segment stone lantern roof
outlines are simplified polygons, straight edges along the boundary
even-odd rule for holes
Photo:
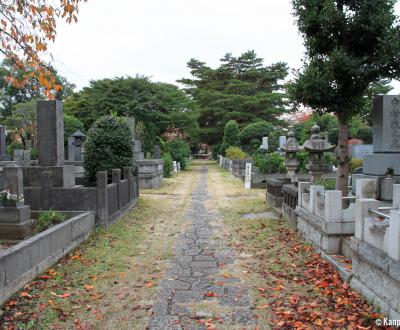
[[[294,153],[299,151],[300,150],[300,146],[295,137],[295,135],[293,131],[290,131],[288,134],[288,138],[286,143],[281,147],[282,151],[283,151],[287,153]]]
[[[79,130],[75,132],[71,135],[69,136],[77,138],[83,138],[87,136],[81,132],[82,131],[79,131]]]
[[[335,145],[332,144],[328,141],[320,137],[320,128],[318,125],[314,125],[311,129],[311,135],[312,133],[310,140],[307,140],[303,145],[303,147],[307,152],[312,153],[321,153],[333,151],[335,149]]]

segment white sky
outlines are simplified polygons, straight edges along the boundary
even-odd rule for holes
[[[302,39],[299,35],[293,18],[290,0],[126,0],[89,0],[86,4],[82,4],[77,25],[59,24],[56,42],[50,48],[54,58],[54,65],[61,75],[65,76],[71,82],[75,83],[79,89],[87,85],[90,80],[140,74],[152,77],[152,81],[160,81],[174,83],[178,79],[191,76],[185,64],[193,57],[213,67],[219,65],[219,60],[227,51],[236,56],[248,50],[254,49],[259,56],[265,59],[265,64],[281,61],[287,62],[291,68],[300,68],[303,55]],[[400,93],[400,82],[394,82],[394,93]],[[400,15],[400,3],[396,10]]]

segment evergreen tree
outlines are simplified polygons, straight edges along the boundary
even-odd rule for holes
[[[237,58],[227,53],[221,60],[221,65],[215,69],[209,67],[203,62],[193,59],[188,63],[193,79],[182,79],[178,81],[186,85],[186,92],[192,96],[199,108],[199,136],[202,141],[212,145],[220,142],[223,136],[225,124],[230,120],[236,120],[241,126],[253,122],[263,120],[273,123],[279,122],[278,117],[287,111],[286,104],[286,96],[281,83],[288,73],[287,64],[279,62],[268,66],[263,66],[263,60],[257,57],[255,51],[248,51]]]
[[[294,100],[320,112],[330,112],[337,115],[339,126],[338,149],[338,166],[336,187],[346,193],[347,189],[349,169],[349,155],[348,151],[349,121],[353,115],[360,113],[366,93],[371,84],[376,83],[385,78],[400,78],[400,30],[398,18],[394,14],[395,0],[292,0],[295,15],[298,19],[298,27],[305,40],[306,54],[306,60],[303,70],[297,74],[296,80],[289,85],[289,91]]]

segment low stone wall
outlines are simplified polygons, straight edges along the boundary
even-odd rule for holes
[[[90,211],[94,212],[99,225],[106,227],[110,225],[121,215],[137,203],[139,196],[139,186],[137,168],[135,168],[133,173],[131,168],[127,167],[123,169],[123,178],[121,178],[121,170],[115,168],[112,172],[112,181],[110,184],[107,172],[98,172],[96,186],[91,187],[75,186],[70,188],[60,187],[54,187],[43,185],[40,187],[24,187],[25,203],[31,207],[31,210],[49,210],[72,211]]]
[[[400,262],[389,257],[385,252],[355,238],[350,238],[350,247],[352,251],[352,268],[353,276],[350,281],[350,286],[364,296],[367,300],[381,308],[381,312],[393,319],[400,319]]]
[[[345,238],[353,236],[355,231],[355,207],[353,202],[347,209],[342,209],[342,192],[334,190],[327,191],[321,186],[312,186],[308,183],[300,182],[298,189],[298,205],[295,211],[297,218],[297,228],[301,235],[315,246],[317,250],[321,250],[327,254],[342,254],[342,243]]]
[[[268,203],[270,206],[279,208],[282,207],[283,198],[282,189],[283,185],[289,181],[286,181],[274,178],[269,178],[266,180],[267,190],[266,195],[266,199]]]
[[[84,241],[93,229],[95,225],[95,214],[92,212],[76,213],[66,213],[67,216],[73,216],[70,219],[30,238],[25,240],[14,246],[0,252],[0,305],[34,278],[56,262],[74,248]],[[35,216],[34,211],[31,215]]]
[[[380,307],[383,314],[389,315],[392,319],[400,319],[400,213],[399,209],[400,203],[400,185],[393,185],[393,202],[391,207],[387,207],[379,208],[380,204],[378,200],[370,198],[372,187],[376,186],[376,181],[373,179],[360,179],[357,189],[358,198],[356,202],[355,225],[355,236],[347,240],[353,263],[352,272],[353,277],[349,283],[353,288],[362,294],[370,301]]]
[[[139,183],[139,187],[142,189],[156,189],[160,188],[163,182],[163,164],[164,164],[162,159],[152,159],[150,160],[137,160],[136,163],[138,167]]]

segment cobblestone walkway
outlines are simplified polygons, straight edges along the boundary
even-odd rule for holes
[[[153,307],[153,313],[148,327],[153,330],[159,329],[252,329],[257,325],[251,309],[252,305],[248,290],[240,280],[224,270],[228,265],[232,266],[235,261],[234,252],[224,246],[223,235],[223,223],[214,210],[206,209],[206,203],[210,197],[207,190],[207,170],[202,168],[199,183],[192,196],[191,204],[185,217],[188,225],[184,232],[179,237],[176,244],[176,255],[169,263],[165,277],[161,282],[156,301]]]

